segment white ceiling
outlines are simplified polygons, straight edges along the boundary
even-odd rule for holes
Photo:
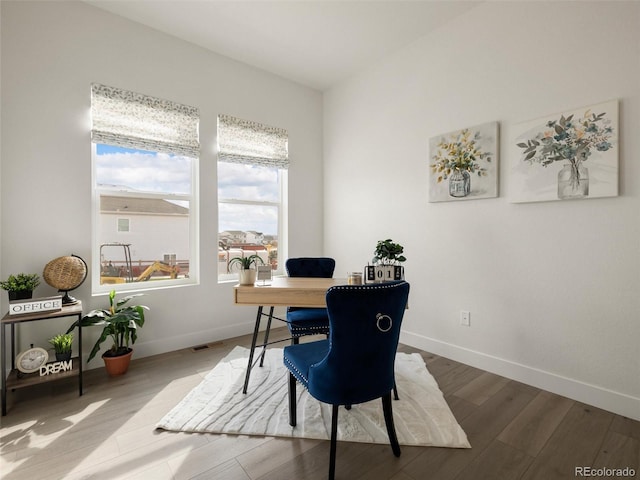
[[[434,0],[390,1],[299,0],[295,1],[189,0],[84,0],[89,4],[164,32],[226,56],[322,91],[373,63],[386,54],[413,42],[476,5],[478,1]]]

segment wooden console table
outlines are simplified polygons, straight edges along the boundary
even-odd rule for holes
[[[79,300],[75,305],[63,306],[61,310],[49,312],[19,315],[11,315],[7,314],[1,319],[0,331],[2,351],[0,354],[1,358],[2,402],[2,416],[6,416],[6,402],[7,390],[21,388],[78,375],[79,395],[83,395],[82,370],[82,329],[79,323],[77,340],[78,356],[73,358],[73,370],[39,377],[39,373],[25,374],[18,374],[15,364],[16,353],[15,346],[15,328],[17,324],[34,321],[40,321],[63,317],[77,317],[79,321],[82,317],[82,304]],[[6,329],[9,325],[11,329],[11,371],[6,377],[6,352],[4,351],[6,343]]]

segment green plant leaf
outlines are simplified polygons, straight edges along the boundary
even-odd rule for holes
[[[90,352],[87,362],[93,359],[99,350],[101,345],[107,338],[111,337],[113,341],[112,350],[117,351],[127,348],[137,340],[137,328],[143,326],[145,320],[144,315],[144,311],[150,309],[146,306],[142,305],[125,305],[134,298],[144,294],[133,294],[116,300],[115,291],[111,291],[109,297],[110,309],[106,310],[97,309],[92,311],[87,314],[79,321],[74,322],[69,328],[67,333],[71,332],[79,323],[83,326],[88,326],[92,325],[103,326],[101,334]]]

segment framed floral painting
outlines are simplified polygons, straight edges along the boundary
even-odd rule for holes
[[[430,147],[429,172],[429,202],[437,202],[466,200],[497,197],[498,193],[498,122],[491,122],[459,130],[431,138],[429,143]]]
[[[509,145],[513,153],[510,178],[510,197],[513,203],[609,197],[618,195],[618,102],[616,100],[551,115],[517,125],[514,129],[514,138]]]

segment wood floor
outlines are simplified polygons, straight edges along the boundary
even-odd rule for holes
[[[75,380],[66,380],[8,393],[8,415],[2,418],[0,470],[2,479],[141,479],[303,480],[326,479],[330,444],[326,441],[204,434],[172,433],[154,430],[155,423],[201,381],[202,377],[236,345],[249,345],[249,335],[213,345],[198,351],[188,349],[133,361],[129,373],[119,378],[108,378],[102,368],[85,372],[85,394],[79,398]],[[420,352],[444,394],[454,414],[468,436],[473,449],[402,447],[401,458],[394,457],[388,445],[372,445],[341,442],[338,446],[336,478],[344,480],[417,480],[429,479],[482,480],[548,480],[577,478],[575,467],[634,469],[635,476],[618,478],[640,478],[640,422],[635,421],[425,352]],[[592,476],[587,478],[617,478],[606,471],[604,476]],[[401,351],[413,352],[417,350],[401,345]]]

